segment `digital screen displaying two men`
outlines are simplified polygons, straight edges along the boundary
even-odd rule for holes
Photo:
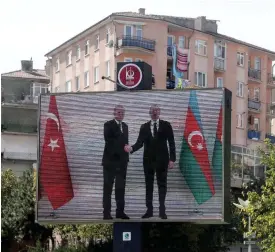
[[[230,176],[225,176],[224,137],[227,133],[224,121],[227,111],[224,105],[225,89],[205,89],[203,90],[187,90],[89,93],[46,95],[40,97],[39,142],[40,146],[37,201],[37,218],[38,222],[80,223],[104,221],[132,220],[137,221],[194,221],[223,222],[225,218],[224,210],[227,191],[226,184],[230,183]],[[230,152],[230,141],[225,143]]]

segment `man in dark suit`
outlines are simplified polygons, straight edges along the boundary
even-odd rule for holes
[[[153,198],[154,176],[156,172],[159,196],[159,217],[163,219],[168,219],[165,210],[165,201],[167,189],[167,176],[168,168],[173,168],[175,160],[176,160],[174,136],[172,128],[169,122],[159,119],[160,113],[160,108],[156,105],[152,105],[149,112],[151,120],[141,126],[137,142],[133,146],[125,145],[124,151],[132,153],[137,151],[144,146],[143,164],[145,177],[146,189],[146,203],[147,211],[141,218],[149,218],[153,216]],[[169,145],[169,152],[168,150],[167,141]]]
[[[116,209],[116,218],[129,219],[129,217],[124,213],[125,199],[124,201],[125,193],[125,186],[127,167],[129,159],[129,154],[124,151],[125,144],[128,144],[128,127],[126,123],[122,122],[124,118],[125,110],[123,106],[117,105],[114,109],[114,119],[106,122],[104,125],[104,133],[105,145],[103,157],[102,161],[103,169],[104,182],[103,189],[103,219],[112,219],[111,212],[111,198],[114,180],[115,180],[115,196],[117,208]]]

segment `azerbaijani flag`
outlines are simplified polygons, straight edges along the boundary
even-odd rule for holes
[[[212,160],[212,165],[214,174],[217,179],[222,179],[222,136],[222,125],[223,109],[222,104],[220,109],[219,116],[219,117],[217,125],[216,136],[213,153]]]
[[[198,105],[196,91],[191,89],[190,93],[189,102],[186,118],[182,144],[180,155],[179,164],[181,172],[184,177],[186,182],[194,197],[198,204],[201,204],[210,199],[215,193],[215,191],[212,174],[211,167],[209,160],[207,147],[203,132],[199,108]]]

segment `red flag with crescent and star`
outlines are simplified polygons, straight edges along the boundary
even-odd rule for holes
[[[46,195],[54,210],[59,208],[69,202],[74,196],[73,187],[69,169],[65,145],[62,129],[61,125],[55,96],[50,96],[49,109],[47,115],[46,126],[44,140],[40,162],[40,172],[39,181],[42,186],[43,190],[43,195]]]
[[[212,171],[209,159],[206,141],[203,132],[201,120],[200,113],[197,100],[196,91],[192,90],[190,93],[189,103],[186,117],[185,128],[183,135],[182,147],[181,150],[179,163],[180,169],[184,177],[186,182],[198,204],[202,204],[203,203],[212,197],[215,193]]]

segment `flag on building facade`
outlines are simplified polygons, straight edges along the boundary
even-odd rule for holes
[[[213,153],[212,160],[213,173],[217,179],[222,179],[222,162],[223,158],[222,151],[222,145],[223,137],[222,130],[223,112],[223,108],[221,104],[217,125],[216,136],[215,140]]]
[[[207,147],[205,138],[204,138],[200,114],[195,90],[191,90],[190,93],[188,108],[186,118],[181,150],[179,164],[181,172],[184,177],[186,182],[194,197],[198,204],[201,204],[210,199],[215,193],[215,191],[212,174],[211,167],[209,160]]]
[[[54,210],[59,208],[67,203],[74,197],[74,193],[70,174],[66,152],[65,144],[61,125],[55,96],[50,96],[49,111],[48,109],[46,124],[45,133],[41,156],[40,161],[40,165],[39,176],[40,182],[43,188],[43,195],[46,195]]]

